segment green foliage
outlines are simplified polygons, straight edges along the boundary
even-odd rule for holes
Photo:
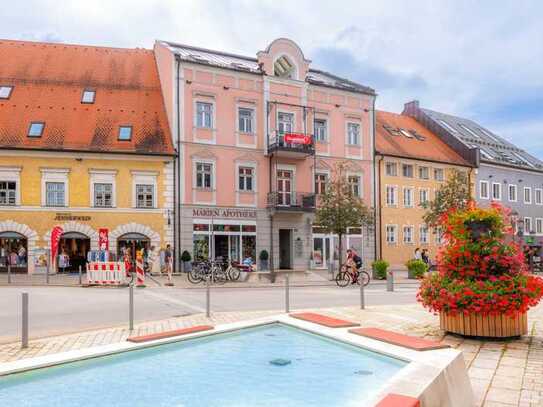
[[[374,272],[375,277],[378,279],[386,279],[386,273],[390,264],[387,261],[383,260],[377,260],[372,263],[372,269]]]
[[[337,234],[339,237],[339,257],[340,263],[342,256],[342,236],[346,235],[348,227],[361,227],[368,226],[373,224],[373,213],[366,205],[361,198],[353,194],[350,186],[347,180],[347,169],[345,164],[341,163],[335,166],[331,180],[326,184],[325,192],[318,197],[315,224],[325,229],[327,233]]]
[[[443,184],[436,192],[435,200],[427,202],[422,205],[426,212],[423,216],[423,221],[430,226],[437,226],[442,215],[453,209],[465,209],[471,198],[470,187],[468,177],[466,173],[455,169],[445,184]]]
[[[182,253],[181,257],[181,261],[185,262],[189,262],[191,261],[191,257],[190,253],[186,250]]]
[[[259,259],[262,261],[267,261],[269,259],[269,255],[267,251],[266,250],[262,250],[259,255]]]
[[[407,261],[405,265],[410,273],[411,274],[416,278],[422,278],[424,275],[428,270],[428,265],[423,261],[419,259],[412,259],[408,261]]]

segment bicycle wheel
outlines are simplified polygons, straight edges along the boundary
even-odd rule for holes
[[[360,286],[362,283],[365,287],[366,286],[370,283],[370,275],[365,271],[360,270],[359,273],[358,277],[357,282]]]
[[[351,278],[350,273],[349,273],[345,271],[340,271],[337,275],[335,281],[336,279],[336,284],[340,287],[345,287],[349,285],[351,281]]]
[[[227,278],[226,274],[222,268],[218,267],[216,267],[212,269],[211,277],[212,275],[212,282],[216,284],[220,285],[224,284],[227,280]]]
[[[189,273],[187,273],[187,277],[189,282],[193,284],[197,284],[203,281],[202,275],[203,277],[203,275],[201,267],[203,266],[200,265],[193,267]]]

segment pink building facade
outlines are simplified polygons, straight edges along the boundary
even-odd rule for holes
[[[312,68],[299,47],[290,40],[281,38],[274,41],[253,58],[161,41],[156,42],[154,49],[167,112],[178,157],[174,192],[179,216],[174,225],[178,239],[177,254],[187,249],[194,259],[224,257],[241,261],[250,256],[257,264],[260,253],[265,249],[271,256],[271,266],[277,269],[291,269],[326,268],[330,262],[337,244],[337,238],[323,233],[314,223],[316,197],[338,162],[346,163],[353,191],[361,196],[369,206],[373,206],[374,94],[372,89]],[[368,262],[374,257],[373,232],[353,227],[347,239],[347,245],[356,248]]]

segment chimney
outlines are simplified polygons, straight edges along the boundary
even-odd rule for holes
[[[411,116],[415,116],[416,112],[419,108],[419,101],[417,100],[413,100],[404,104],[404,109],[402,113],[404,115]]]

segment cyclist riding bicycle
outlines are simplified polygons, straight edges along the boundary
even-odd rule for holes
[[[362,258],[353,250],[348,248],[347,253],[347,264],[349,264],[352,271],[352,284],[357,284],[357,282],[359,275],[359,270],[362,266],[363,264]]]

